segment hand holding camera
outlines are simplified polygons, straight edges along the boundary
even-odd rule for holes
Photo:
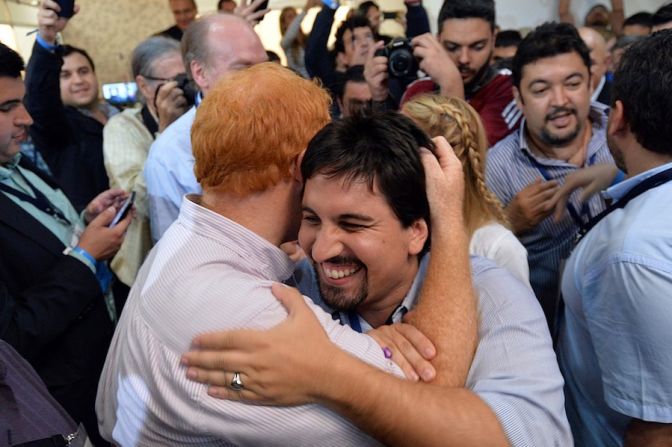
[[[464,96],[464,85],[460,74],[456,66],[445,49],[435,36],[428,33],[415,37],[411,42],[413,49],[413,53],[419,62],[419,68],[429,76],[440,88],[443,95],[457,96],[463,98]]]
[[[40,37],[49,44],[56,44],[56,35],[65,28],[70,17],[71,17],[79,11],[79,6],[74,4],[74,0],[42,0],[39,7],[37,20]]]
[[[388,60],[386,56],[379,53],[384,47],[384,41],[377,42],[369,49],[368,56],[364,69],[364,76],[370,89],[373,101],[382,102],[386,100],[389,94],[388,83]]]
[[[156,112],[159,118],[159,132],[161,132],[173,122],[186,112],[188,108],[194,105],[197,92],[193,85],[184,74],[180,74],[170,81],[160,85],[157,89],[155,100],[155,104]]]

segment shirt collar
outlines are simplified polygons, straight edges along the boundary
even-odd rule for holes
[[[592,102],[596,102],[606,82],[606,76],[602,76],[602,77],[598,85],[595,89],[592,96],[591,95],[591,100]]]
[[[4,165],[0,165],[0,180],[5,180],[9,178],[13,174],[17,167],[21,159],[22,153],[17,153],[14,157]]]
[[[639,184],[651,177],[667,169],[672,168],[672,162],[670,162],[639,174],[631,178],[625,180],[613,186],[612,186],[602,193],[603,197],[610,199],[615,202],[621,199],[622,197]]]
[[[419,267],[410,289],[407,293],[404,298],[394,310],[389,320],[395,323],[401,322],[404,315],[413,308],[418,298],[425,276],[427,266],[429,259],[429,254],[426,254],[420,261]],[[368,322],[358,315],[359,323],[363,333],[365,333],[373,329],[373,328]],[[348,312],[338,312],[339,316],[341,322],[349,321]],[[332,311],[332,315],[336,314]]]
[[[293,273],[295,266],[294,262],[278,247],[240,224],[198,204],[200,196],[196,195],[186,195],[183,199],[178,219],[176,223],[203,237],[211,239],[213,243],[221,245],[225,250],[234,252],[238,255],[240,264],[246,269],[267,280],[282,282],[288,279]]]

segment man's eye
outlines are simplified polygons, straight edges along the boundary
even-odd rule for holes
[[[306,215],[301,219],[305,222],[310,225],[316,225],[320,223],[320,221],[318,217],[310,215]]]
[[[366,226],[365,225],[349,222],[343,222],[340,224],[342,228],[348,231],[357,231],[366,228]]]

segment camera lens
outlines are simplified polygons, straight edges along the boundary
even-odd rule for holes
[[[405,52],[399,52],[394,55],[395,56],[390,62],[391,70],[395,76],[403,76],[407,75],[412,64],[411,55]]]

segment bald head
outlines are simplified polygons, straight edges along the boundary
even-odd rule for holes
[[[219,14],[215,13],[199,18],[186,31],[182,40],[182,51],[186,69],[192,78],[204,93],[214,86],[218,80],[233,72],[237,71],[267,60],[266,52],[257,34],[248,22],[238,16],[226,14]]]
[[[578,30],[582,39],[590,50],[591,66],[592,87],[596,88],[607,71],[608,61],[608,55],[606,47],[606,42],[601,34],[592,28],[588,27],[582,27]]]

